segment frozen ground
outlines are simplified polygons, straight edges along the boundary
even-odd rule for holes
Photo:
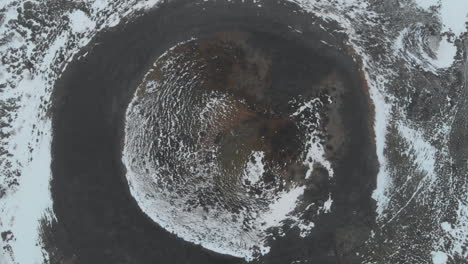
[[[365,255],[368,263],[462,263],[468,259],[467,243],[468,229],[468,159],[468,142],[466,138],[468,108],[466,23],[468,6],[464,1],[337,1],[330,3],[324,1],[302,0],[294,2],[320,17],[338,23],[349,37],[348,43],[355,51],[362,64],[375,110],[374,127],[377,153],[380,165],[376,189],[373,196],[377,203],[378,222],[373,236],[359,253]],[[48,114],[51,93],[54,82],[78,50],[103,29],[116,26],[122,18],[130,18],[155,5],[159,1],[15,1],[5,0],[0,3],[0,51],[2,62],[0,66],[0,201],[1,263],[46,263],[48,254],[42,245],[41,226],[54,218],[49,183],[51,179],[50,162],[51,123]]]

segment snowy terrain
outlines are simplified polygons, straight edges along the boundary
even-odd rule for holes
[[[336,22],[349,37],[348,44],[356,53],[356,57],[362,64],[375,112],[374,124],[376,147],[380,168],[373,197],[377,203],[378,224],[373,236],[359,254],[365,254],[368,263],[398,263],[403,260],[408,263],[460,263],[468,258],[467,242],[468,232],[468,165],[466,143],[461,134],[466,127],[468,89],[467,42],[468,1],[377,1],[341,0],[337,1],[291,0],[323,19]],[[102,30],[118,25],[122,18],[130,18],[156,5],[159,1],[84,1],[78,2],[56,1],[24,1],[2,0],[0,4],[0,140],[0,257],[0,263],[46,263],[48,252],[43,248],[40,226],[54,218],[49,183],[51,179],[50,164],[51,121],[48,112],[54,82],[77,52]],[[289,212],[301,190],[295,188],[273,204],[270,213],[285,216]],[[255,182],[254,172],[261,173],[261,168],[248,167],[248,177]],[[231,253],[229,247],[216,251]],[[330,210],[331,198],[326,204],[325,210]],[[396,234],[395,239],[387,239],[390,234]],[[276,216],[271,221],[274,226],[278,220]]]

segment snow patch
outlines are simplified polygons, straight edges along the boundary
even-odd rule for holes
[[[70,25],[73,31],[78,33],[82,33],[88,30],[89,29],[94,29],[96,25],[94,21],[90,19],[90,17],[80,10],[76,10],[69,14],[69,17],[71,25]]]
[[[316,123],[311,123],[308,121],[302,122],[304,126],[312,128],[312,132],[307,135],[307,151],[305,155],[304,165],[307,165],[308,167],[305,178],[307,179],[311,177],[314,168],[314,164],[317,163],[323,166],[328,172],[329,177],[332,178],[334,175],[334,171],[331,165],[330,161],[327,160],[325,156],[325,149],[322,143],[320,142],[318,132],[315,128],[320,127],[320,121],[321,117],[318,109],[324,106],[322,102],[321,102],[319,98],[315,98],[307,102],[304,102],[291,116],[293,117],[300,116],[303,112],[308,111],[314,114],[316,119]],[[332,103],[330,97],[329,99],[329,103]]]
[[[398,124],[398,130],[400,134],[405,140],[409,144],[409,148],[402,151],[408,156],[412,156],[414,151],[415,162],[420,170],[424,172],[431,181],[432,183],[435,179],[436,175],[435,171],[436,167],[436,157],[437,149],[428,142],[420,131],[411,128],[404,124],[400,122]]]
[[[437,49],[434,51],[437,53],[437,57],[435,60],[431,60],[432,64],[438,67],[439,68],[445,68],[449,67],[453,64],[454,60],[454,58],[457,52],[457,47],[453,44],[455,43],[450,42],[446,36],[443,36],[439,43]]]
[[[267,226],[278,226],[295,208],[297,204],[296,202],[301,195],[303,195],[305,189],[304,185],[300,187],[297,187],[287,192],[283,192],[275,202],[269,205],[269,210],[266,214],[262,216],[262,222],[266,223]]]
[[[248,180],[251,184],[255,184],[259,182],[265,171],[264,167],[263,160],[265,156],[265,153],[261,151],[254,151],[251,155],[249,162],[246,165],[246,167],[243,179]]]
[[[435,0],[415,0],[416,4],[425,9],[428,9],[432,7],[439,7],[440,4],[439,13],[444,31],[452,31],[455,35],[459,35],[467,30],[465,23],[468,21],[468,1],[456,0],[447,1]]]
[[[429,0],[416,0],[416,2],[421,8],[428,9],[435,6],[438,10],[438,14],[442,25],[442,32],[452,32],[457,37],[468,30],[466,24],[468,20],[468,1],[451,1]],[[448,40],[446,36],[442,36],[436,50],[434,50],[437,55],[436,59],[431,61],[432,64],[439,68],[445,68],[449,67],[453,64],[457,49],[454,43]]]
[[[331,212],[331,208],[333,201],[330,193],[329,195],[329,199],[328,197],[327,201],[324,202],[323,209],[324,212],[327,213]]]
[[[20,84],[21,90],[16,91],[21,97],[21,106],[15,126],[15,133],[10,138],[9,151],[14,154],[22,174],[18,179],[19,187],[14,191],[7,192],[6,196],[0,200],[0,213],[1,217],[0,228],[2,232],[8,231],[12,232],[12,239],[4,242],[0,255],[12,262],[24,264],[41,263],[47,253],[43,251],[39,234],[40,222],[44,217],[49,219],[55,216],[47,214],[52,208],[52,200],[49,185],[51,174],[50,168],[51,160],[50,148],[51,136],[51,123],[47,120],[36,120],[40,102],[39,95],[36,91],[42,88],[45,82],[40,77],[26,75]],[[6,243],[12,248],[14,252],[8,252]],[[35,134],[34,125],[42,134]]]
[[[432,257],[432,260],[433,264],[446,264],[448,260],[448,256],[443,252],[439,251],[435,252],[433,252],[431,253]]]
[[[377,183],[376,188],[372,194],[372,198],[377,201],[377,212],[380,218],[390,199],[388,195],[388,191],[392,185],[392,181],[388,172],[387,165],[387,160],[384,153],[386,145],[386,137],[388,130],[387,126],[391,111],[389,105],[385,100],[384,94],[382,92],[385,88],[386,82],[381,76],[375,81],[373,81],[368,77],[366,72],[366,79],[370,80],[370,96],[375,107],[374,110],[374,127],[376,152],[379,163],[379,170],[377,176]]]

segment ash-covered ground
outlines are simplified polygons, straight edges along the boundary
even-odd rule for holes
[[[468,128],[467,3],[452,1],[271,1],[6,1],[0,4],[0,263],[263,263],[467,263],[468,255]]]

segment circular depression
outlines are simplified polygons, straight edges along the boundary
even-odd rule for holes
[[[225,263],[242,261],[207,251],[191,242],[217,252],[243,257],[253,254],[266,253],[260,260],[266,263],[283,263],[295,260],[314,260],[324,264],[347,260],[356,261],[350,253],[368,237],[373,220],[371,194],[374,184],[376,168],[368,102],[365,84],[352,57],[345,53],[344,36],[332,36],[334,25],[325,23],[291,5],[267,3],[260,7],[250,3],[209,2],[205,3],[176,1],[161,6],[137,19],[98,36],[87,49],[88,54],[70,65],[56,85],[54,93],[53,126],[53,183],[54,210],[80,260],[86,263],[126,262],[149,263],[158,259],[168,263],[184,263],[188,258],[193,263]],[[293,207],[280,207],[285,199],[293,200]]]

